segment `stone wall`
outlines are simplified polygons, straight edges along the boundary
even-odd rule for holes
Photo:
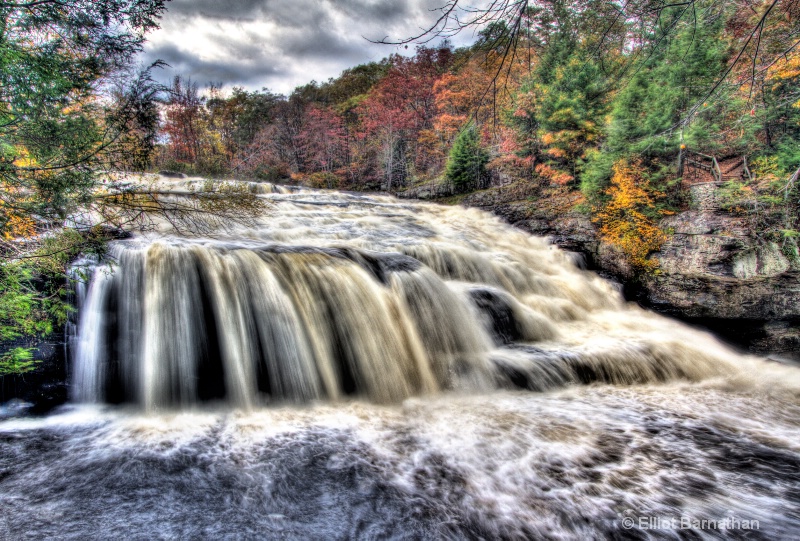
[[[719,188],[724,184],[717,182],[705,182],[703,183],[694,184],[689,187],[691,205],[692,208],[700,211],[717,211],[721,209],[719,194]]]

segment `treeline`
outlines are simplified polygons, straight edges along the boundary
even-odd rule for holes
[[[274,181],[296,181],[327,188],[398,189],[417,179],[437,175],[453,135],[441,129],[443,102],[440,87],[453,71],[456,53],[447,46],[437,49],[421,48],[412,59],[398,56],[346,70],[340,77],[321,84],[313,82],[298,88],[288,97],[273,94],[267,91],[251,92],[236,88],[227,96],[212,86],[202,93],[195,82],[176,77],[164,112],[162,130],[165,142],[156,155],[156,167],[212,175],[235,175]],[[463,114],[457,124],[463,123],[471,104],[462,102]]]
[[[458,136],[468,139],[473,132],[482,139],[475,149],[490,148],[509,136],[501,119],[519,85],[522,64],[517,58],[509,66],[513,72],[509,77],[503,62],[503,54],[488,47],[491,35],[487,30],[472,48],[454,50],[447,44],[437,48],[420,47],[412,58],[394,55],[379,62],[357,66],[324,83],[312,82],[296,89],[287,97],[264,91],[252,93],[236,87],[227,96],[214,86],[201,91],[196,83],[178,76],[174,81],[163,113],[162,134],[164,142],[156,153],[154,167],[207,175],[232,175],[281,182],[298,182],[317,187],[397,191],[423,180],[437,179],[444,173],[449,152]],[[478,159],[473,176],[477,184],[488,182],[491,174],[483,166],[487,160]],[[499,68],[504,68],[503,79],[494,76]],[[466,176],[460,188],[469,188]]]
[[[463,190],[481,186],[492,179],[511,178],[538,186],[560,186],[581,192],[594,204],[606,198],[616,164],[635,164],[655,192],[666,190],[678,175],[680,147],[721,158],[747,154],[756,175],[787,179],[800,164],[800,82],[800,50],[796,47],[798,2],[708,1],[661,7],[656,16],[647,10],[622,17],[613,3],[594,0],[533,2],[516,29],[499,20],[483,30],[474,46],[463,49],[421,47],[411,59],[394,55],[380,62],[357,66],[324,83],[311,82],[286,96],[235,89],[228,96],[215,87],[201,93],[196,84],[177,77],[165,110],[157,167],[214,175],[240,175],[268,180],[301,182],[320,187],[398,190],[416,183],[447,178],[447,163],[457,138],[467,138],[473,129],[481,136],[476,152],[488,152],[488,160],[477,159],[471,180],[459,175],[456,188]]]

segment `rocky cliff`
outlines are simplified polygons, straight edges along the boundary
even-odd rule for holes
[[[649,304],[661,312],[706,325],[732,339],[744,342],[754,351],[769,351],[797,356],[800,352],[800,270],[785,254],[787,247],[761,240],[750,221],[745,218],[722,212],[712,207],[702,207],[664,219],[661,226],[672,233],[657,255],[661,272],[643,277],[641,281]]]

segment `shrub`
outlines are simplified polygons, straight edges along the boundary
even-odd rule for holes
[[[641,164],[623,159],[614,164],[610,187],[604,192],[609,199],[604,205],[598,208],[594,220],[601,224],[600,231],[601,239],[620,248],[626,255],[631,265],[638,270],[654,270],[658,264],[657,260],[646,258],[650,253],[658,250],[665,239],[665,234],[648,214],[655,212],[655,205],[648,189],[648,183]]]

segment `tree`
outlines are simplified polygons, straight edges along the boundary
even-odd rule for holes
[[[600,235],[603,240],[621,249],[632,266],[639,270],[653,270],[658,264],[657,260],[647,258],[650,253],[658,250],[665,238],[664,233],[657,226],[651,216],[654,211],[654,204],[652,196],[648,191],[648,184],[645,172],[640,163],[621,160],[614,165],[611,185],[606,191],[609,200],[597,213],[594,220],[600,224]]]
[[[486,42],[490,40],[495,26],[482,32],[478,42],[468,52],[461,51],[461,55],[468,56],[466,60],[454,62],[454,68],[438,78],[434,86],[437,114],[434,120],[434,133],[429,135],[429,139],[439,144],[434,149],[442,164],[444,164],[448,150],[463,127],[472,120],[482,128],[484,140],[490,141],[499,148],[507,149],[507,132],[502,124],[502,112],[508,110],[512,105],[512,98],[518,89],[520,80],[528,74],[529,65],[522,59],[514,63],[507,72],[507,80],[501,85],[497,85],[494,77],[501,66],[502,52],[492,49],[486,50]]]
[[[118,132],[117,140],[107,148],[107,162],[122,170],[135,171],[145,171],[150,167],[158,138],[161,119],[161,104],[166,88],[152,78],[152,70],[160,68],[163,64],[160,60],[138,72],[134,69],[124,70],[114,79],[109,91],[111,100],[103,115],[102,122]]]
[[[378,147],[382,169],[382,185],[387,191],[391,191],[393,186],[405,183],[408,171],[404,151],[409,135],[417,120],[417,113],[409,107],[404,84],[407,80],[400,69],[393,67],[384,79],[374,87],[366,99],[359,105],[358,110],[365,136],[370,137]],[[404,64],[407,60],[399,58],[395,61]]]
[[[312,168],[314,173],[325,173],[325,188],[337,188],[339,183],[336,174],[345,164],[347,151],[346,134],[341,118],[331,111],[312,105],[306,115],[306,120],[298,137],[307,164]]]
[[[200,96],[197,82],[176,75],[170,89],[170,98],[166,105],[165,120],[162,130],[167,137],[167,143],[166,147],[169,165],[178,168],[188,168],[198,163],[201,153],[201,148],[205,124],[204,98]]]
[[[461,132],[455,140],[448,159],[446,170],[446,179],[452,183],[457,192],[476,188],[481,186],[486,176],[486,165],[489,160],[488,153],[480,146],[480,137],[474,124],[470,122]]]
[[[577,177],[578,171],[587,150],[598,144],[603,132],[603,119],[607,110],[608,88],[599,66],[579,48],[557,62],[543,62],[536,72],[549,71],[550,77],[538,77],[531,88],[533,107],[529,114],[535,118],[536,133],[542,148],[544,162],[537,167],[538,173],[555,184],[567,184]]]
[[[412,166],[421,172],[427,172],[435,163],[436,150],[430,147],[430,132],[433,128],[436,111],[436,95],[434,89],[436,81],[451,65],[453,54],[448,45],[436,49],[420,47],[413,58],[391,57],[391,67],[385,77],[378,82],[357,108],[364,135],[375,139],[379,148],[383,170],[383,186],[390,191],[394,185],[402,185],[413,172]]]
[[[787,174],[800,167],[800,152],[797,142],[800,137],[800,48],[795,47],[783,57],[761,68],[759,76],[761,79],[757,87],[760,100],[753,100],[753,106],[749,113],[756,119],[761,129],[760,139],[768,150],[776,152],[780,168]]]
[[[145,149],[150,142],[146,117],[152,112],[144,103],[152,96],[146,88],[151,81],[147,69],[129,91],[121,91],[111,103],[97,93],[110,76],[126,68],[141,47],[146,33],[155,28],[164,8],[165,0],[41,0],[34,2],[0,2],[0,238],[0,253],[0,339],[49,330],[51,319],[63,320],[67,312],[61,299],[63,271],[70,257],[86,245],[87,237],[74,232],[42,238],[31,251],[11,242],[15,237],[30,236],[53,223],[59,223],[82,205],[91,201],[102,174],[114,165],[120,143],[131,144],[131,139],[122,137],[135,123],[146,129],[142,132]],[[0,357],[0,373],[26,369],[29,354],[18,349]]]
[[[208,116],[209,131],[218,133],[224,147],[228,167],[235,156],[253,142],[258,132],[270,124],[274,117],[276,104],[280,101],[280,97],[265,90],[258,92],[250,92],[238,87],[233,88],[230,96],[225,96],[219,88],[211,87],[209,91],[210,95],[205,104]]]
[[[695,105],[725,72],[730,48],[723,34],[725,7],[711,7],[703,12],[698,21],[683,20],[681,7],[667,10],[663,14],[671,29],[669,33],[661,32],[648,37],[653,46],[647,50],[648,59],[642,62],[629,81],[614,97],[609,124],[606,128],[606,139],[602,149],[591,153],[582,178],[582,190],[592,201],[601,196],[612,175],[612,164],[623,157],[635,157],[651,170],[661,170],[660,177],[652,180],[659,182],[670,176],[676,176],[677,171],[669,168],[675,163],[681,143],[697,151],[715,154],[724,142],[720,136],[719,122],[725,122],[726,108],[737,108],[731,87],[721,89],[728,98],[724,103],[705,103],[699,110],[695,110]],[[740,145],[743,134],[736,130]],[[682,123],[685,118],[692,120],[689,124]]]
[[[103,104],[96,94],[97,85],[102,79],[127,66],[132,56],[140,50],[146,32],[156,27],[156,22],[164,7],[164,0],[83,0],[66,3],[54,0],[43,0],[36,2],[5,2],[0,5],[0,182],[3,188],[0,192],[0,228],[4,233],[12,217],[22,218],[35,216],[39,219],[63,219],[75,205],[86,198],[98,180],[98,172],[107,166],[108,150],[117,140],[121,132],[120,125],[106,125],[102,122]]]
[[[360,65],[344,70],[339,77],[330,79],[324,83],[318,83],[314,81],[296,89],[294,94],[302,97],[305,101],[322,106],[333,107],[341,114],[352,110],[385,75],[391,67],[392,63],[391,58],[386,58],[379,62],[372,62]]]

